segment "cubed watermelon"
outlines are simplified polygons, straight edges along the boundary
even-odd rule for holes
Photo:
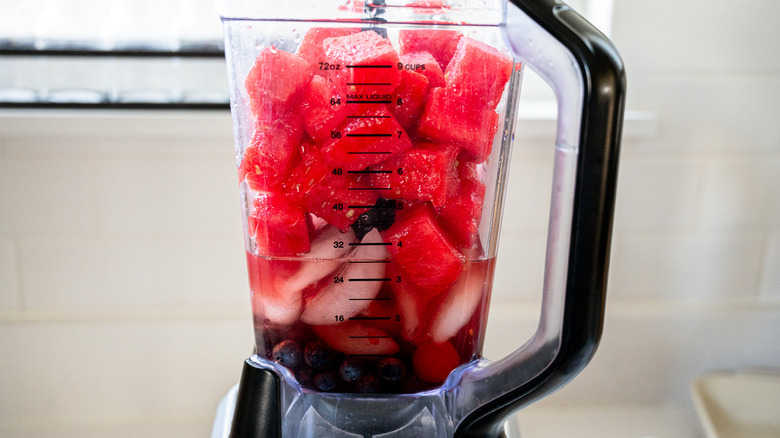
[[[402,56],[411,53],[426,51],[430,53],[436,60],[442,69],[446,68],[456,50],[459,41],[463,36],[461,32],[454,30],[432,29],[407,29],[399,31],[399,36],[400,52]]]
[[[350,35],[325,39],[323,43],[329,64],[335,67],[330,70],[331,76],[336,84],[346,87],[347,93],[364,96],[374,93],[390,93],[397,87],[401,79],[401,74],[397,67],[400,60],[397,53],[388,40],[373,32],[360,32]]]
[[[303,130],[300,117],[292,113],[272,121],[264,122],[257,120],[255,130],[239,165],[239,181],[246,180],[251,189],[261,192],[278,192],[284,176],[288,172],[303,134]]]
[[[413,71],[403,70],[401,82],[392,95],[391,102],[389,108],[395,117],[407,132],[413,133],[416,129],[418,123],[419,117],[424,105],[424,97],[428,87],[428,79],[423,75]]]
[[[248,232],[250,236],[254,238],[260,255],[273,256],[293,256],[305,253],[310,250],[310,243],[306,218],[303,210],[289,201],[281,194],[264,194],[254,198],[253,209],[247,218]]]
[[[286,196],[298,205],[305,206],[306,198],[313,187],[333,171],[332,167],[326,164],[319,151],[319,147],[309,142],[304,141],[299,148],[299,152],[292,163],[290,172],[281,183]]]
[[[319,181],[315,183],[305,196],[305,207],[307,211],[316,215],[344,232],[350,229],[350,225],[357,220],[359,216],[369,210],[376,202],[378,195],[371,187],[369,178],[361,174],[350,174],[342,170],[341,173],[332,171]]]
[[[422,115],[418,134],[433,141],[452,142],[459,144],[471,159],[480,162],[485,160],[491,153],[494,139],[498,126],[498,115],[494,110],[477,108],[470,105],[467,100],[462,100],[447,94],[446,88],[435,88],[429,93],[425,108]]]
[[[306,131],[317,143],[321,144],[331,139],[331,133],[340,126],[347,116],[346,96],[339,93],[334,84],[327,78],[320,76],[315,76],[310,82],[303,98],[301,109],[304,126]]]
[[[486,188],[477,175],[475,163],[463,160],[458,163],[458,183],[454,193],[448,197],[446,203],[439,209],[437,218],[455,245],[459,248],[475,248],[479,242],[479,227],[481,220],[484,199]]]
[[[382,105],[356,115],[350,115],[340,129],[334,132],[333,138],[323,145],[322,152],[325,159],[334,167],[352,171],[362,170],[367,167],[380,162],[410,148],[412,144],[408,135],[389,110]]]
[[[423,51],[419,52],[412,52],[401,55],[401,61],[405,66],[409,66],[412,70],[425,76],[428,78],[430,88],[443,87],[445,84],[444,73],[441,67],[434,57],[428,51]]]
[[[468,37],[462,37],[458,43],[457,48],[445,72],[446,89],[449,96],[465,100],[473,107],[494,110],[499,102],[513,70],[513,63],[511,59],[494,48],[481,42]]]
[[[264,48],[258,55],[252,68],[246,77],[245,86],[250,102],[250,107],[254,115],[265,120],[273,120],[278,114],[287,112],[297,107],[303,92],[311,77],[307,61],[297,55],[280,50],[272,46]]]
[[[421,292],[431,296],[441,293],[453,284],[459,278],[464,261],[463,257],[450,243],[434,219],[432,208],[427,203],[411,209],[405,209],[403,214],[384,234],[384,241],[389,244],[387,248],[393,263],[402,271],[401,280],[409,282],[418,288]]]
[[[329,76],[329,68],[327,64],[327,56],[323,45],[323,41],[328,38],[342,37],[356,33],[361,30],[357,28],[343,28],[337,27],[331,28],[315,27],[308,30],[304,36],[296,52],[296,54],[306,60],[309,64],[310,74],[315,75]]]
[[[456,174],[455,159],[459,150],[457,146],[450,144],[432,144],[425,143],[419,144],[395,157],[373,166],[369,169],[375,172],[371,174],[373,185],[379,187],[389,187],[390,191],[384,192],[386,197],[408,201],[431,201],[435,207],[442,207],[447,199],[448,192],[452,191],[456,182]]]

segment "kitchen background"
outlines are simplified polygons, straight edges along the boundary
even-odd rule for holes
[[[181,112],[1,109],[0,114],[0,437],[208,437],[218,401],[238,379],[243,361],[251,352],[253,339],[244,263],[230,119],[226,111]],[[691,382],[711,370],[780,369],[780,54],[777,26],[780,3],[770,0],[735,2],[724,0],[618,0],[599,2],[612,7],[611,36],[626,62],[629,82],[604,336],[593,362],[569,386],[518,414],[523,437],[704,437],[690,394]],[[553,122],[544,96],[529,86],[529,101],[523,107],[513,159],[485,354],[490,358],[499,358],[528,339],[538,319],[549,192],[537,191],[550,184]],[[0,76],[19,66],[17,58],[0,57]]]

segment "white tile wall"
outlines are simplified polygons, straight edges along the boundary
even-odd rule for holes
[[[12,241],[4,239],[0,239],[0,312],[5,311],[17,311],[21,309],[21,304],[18,274],[18,269],[16,251],[16,246]]]
[[[224,114],[60,113],[0,113],[0,370],[0,436],[65,436],[100,436],[116,424],[130,436],[205,436],[218,399],[235,382],[252,343],[229,116]],[[780,57],[776,56],[775,20],[780,14],[778,2],[762,0],[745,5],[724,0],[662,1],[616,1],[612,34],[628,68],[628,107],[648,120],[626,132],[622,152],[605,330],[601,346],[590,366],[568,386],[540,404],[550,414],[558,406],[578,404],[645,406],[670,402],[691,407],[687,394],[690,381],[706,370],[780,366],[780,130],[776,120],[780,110]],[[538,320],[549,194],[551,179],[551,125],[530,123],[518,132],[519,147],[513,155],[485,356],[500,358],[532,336]]]

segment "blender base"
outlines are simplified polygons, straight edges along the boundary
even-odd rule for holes
[[[217,407],[214,421],[212,429],[211,438],[228,438],[231,429],[231,425],[234,413],[238,390],[239,385],[237,384],[232,387],[220,401]],[[516,422],[516,419],[513,415],[504,425],[504,438],[520,438],[519,428]]]

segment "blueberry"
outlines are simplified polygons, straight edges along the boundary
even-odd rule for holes
[[[292,340],[286,340],[279,343],[273,348],[272,355],[274,360],[278,363],[288,368],[292,369],[301,365],[303,353],[300,345],[296,342]]]
[[[366,373],[357,380],[355,384],[355,388],[357,392],[364,393],[378,393],[381,389],[381,381],[375,374],[371,373]]]
[[[358,239],[362,239],[372,228],[376,228],[382,231],[388,229],[393,223],[395,219],[396,202],[393,200],[387,200],[379,198],[376,202],[374,207],[359,216],[357,220],[351,225]]]
[[[339,375],[342,380],[346,382],[353,382],[359,379],[363,375],[365,371],[365,367],[364,362],[360,359],[354,358],[350,358],[341,363],[339,370]]]
[[[406,368],[403,362],[396,358],[382,358],[377,364],[377,372],[379,376],[389,381],[397,381],[403,378],[406,373]]]
[[[314,385],[318,390],[325,391],[330,391],[336,388],[338,382],[338,378],[335,372],[331,371],[327,371],[314,375],[313,381]]]
[[[333,352],[329,349],[320,341],[312,341],[307,344],[304,350],[304,362],[314,370],[322,370],[328,368],[332,363],[334,356]]]
[[[297,380],[301,385],[308,386],[312,386],[313,382],[314,372],[308,367],[301,367],[296,373]]]

